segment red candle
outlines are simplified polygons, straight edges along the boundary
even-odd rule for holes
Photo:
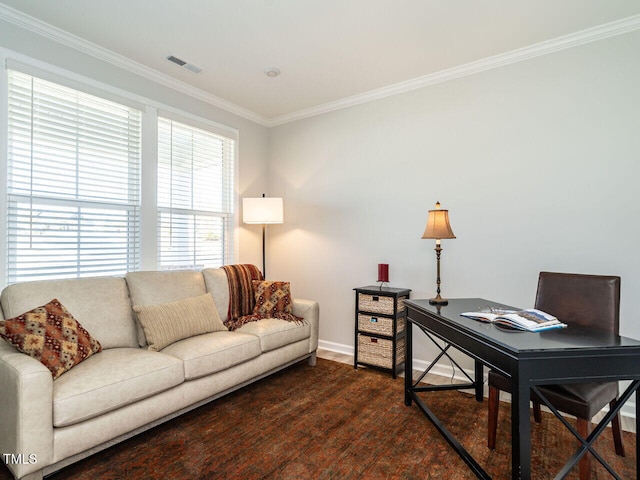
[[[387,264],[378,264],[378,282],[389,282],[389,265]]]

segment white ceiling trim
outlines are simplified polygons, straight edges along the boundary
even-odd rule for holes
[[[470,75],[576,46],[640,29],[640,15],[635,15],[624,19],[594,27],[522,48],[469,63],[385,87],[306,109],[272,118],[267,123],[271,127],[361,104],[441,83],[458,78]]]
[[[320,105],[272,118],[268,118],[141,64],[116,53],[0,3],[0,18],[25,29],[82,52],[214,106],[264,126],[271,127],[400,94],[528,59],[640,29],[640,15],[633,16],[501,54],[385,87]]]
[[[263,116],[169,76],[154,69],[145,66],[128,58],[79,37],[0,3],[0,18],[25,29],[82,52],[138,75],[151,80],[219,108],[265,126],[268,126],[269,120]]]

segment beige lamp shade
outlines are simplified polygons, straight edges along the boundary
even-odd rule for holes
[[[256,198],[243,198],[243,222],[249,224],[279,224],[283,223],[283,199],[272,197],[260,197]]]
[[[429,210],[426,228],[421,238],[424,239],[451,239],[456,238],[449,223],[448,210],[443,210],[439,209],[441,203],[437,202],[435,210]]]

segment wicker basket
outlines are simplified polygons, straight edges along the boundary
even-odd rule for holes
[[[378,313],[390,315],[394,315],[394,298],[389,296],[383,296],[371,295],[360,293],[358,295],[358,310],[373,313]],[[403,312],[405,307],[404,304],[404,300],[408,297],[404,296],[398,298],[398,306],[397,313]]]
[[[392,368],[393,341],[390,340],[358,334],[358,361],[364,363],[385,368]],[[397,342],[396,367],[404,362],[405,350],[405,338],[401,337]]]
[[[393,336],[393,318],[381,317],[358,313],[358,330],[379,335]],[[397,319],[397,333],[404,331],[405,323],[404,317]]]

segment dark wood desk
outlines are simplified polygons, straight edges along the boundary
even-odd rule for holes
[[[546,384],[631,380],[631,383],[622,395],[616,409],[611,410],[572,456],[556,478],[564,478],[606,426],[612,417],[640,385],[640,341],[571,326],[567,328],[536,333],[504,331],[495,326],[459,316],[464,311],[475,311],[486,306],[504,306],[494,302],[478,298],[449,299],[449,305],[440,307],[429,304],[428,300],[406,300],[407,314],[405,374],[405,405],[410,406],[413,400],[478,477],[488,479],[488,475],[429,409],[419,392],[453,389],[475,389],[477,401],[482,401],[483,385],[483,365],[501,372],[512,380],[512,479],[531,479],[530,389]],[[421,379],[442,356],[448,356],[447,351],[451,346],[475,359],[475,375],[464,385],[420,386],[412,378],[412,333],[414,325],[437,344],[434,337],[445,342],[440,354],[423,374]],[[636,401],[636,432],[640,432],[640,401]],[[640,458],[640,448],[636,435],[636,472]],[[564,419],[564,424],[577,436],[575,429]],[[596,458],[603,463],[602,458],[595,452]]]

